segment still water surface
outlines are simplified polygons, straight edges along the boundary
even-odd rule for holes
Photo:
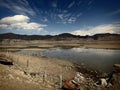
[[[39,51],[35,51],[29,50],[30,51],[24,50],[22,50],[17,53],[19,53],[30,54],[39,56],[40,55],[47,56],[45,57],[51,58],[55,58],[63,60],[67,60],[80,65],[84,65],[92,68],[95,69],[102,71],[108,72],[112,70],[112,66],[117,63],[120,63],[120,50],[116,50],[102,49],[93,49],[77,48],[65,49],[59,48],[55,48],[57,49],[47,49],[44,51],[43,52]]]

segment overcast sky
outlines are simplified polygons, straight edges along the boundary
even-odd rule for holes
[[[62,33],[71,33],[77,35],[92,35],[98,33],[115,33],[120,34],[120,0],[0,0],[0,33],[8,33],[27,34],[33,34],[44,35],[49,34],[54,35]]]

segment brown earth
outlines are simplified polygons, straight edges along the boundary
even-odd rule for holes
[[[76,72],[81,72],[85,78],[85,84],[82,86],[81,86],[83,90],[119,90],[120,88],[120,77],[119,73],[113,74],[112,78],[115,79],[111,82],[113,82],[112,86],[108,88],[107,87],[95,86],[94,83],[100,78],[103,73],[101,73],[99,72],[86,67],[76,65],[70,62],[61,60],[48,58],[42,57],[37,57],[28,55],[18,54],[10,52],[0,52],[0,90],[60,90],[64,81],[72,78],[75,76]],[[13,64],[6,63],[4,62],[10,62]],[[106,76],[108,76],[107,74]]]

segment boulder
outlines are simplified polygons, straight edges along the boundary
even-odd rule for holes
[[[107,82],[106,79],[102,78],[100,79],[101,83],[102,88],[103,87],[107,86]]]
[[[114,64],[113,68],[114,66],[114,70],[116,73],[120,73],[120,64]]]

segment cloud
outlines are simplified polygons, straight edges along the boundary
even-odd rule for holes
[[[15,29],[20,30],[36,30],[40,31],[44,29],[44,27],[48,26],[46,25],[45,25],[33,22],[30,22],[30,18],[28,16],[22,15],[14,15],[16,16],[11,16],[0,19],[0,27],[1,29],[5,29],[9,30],[7,29],[11,30]]]
[[[113,15],[120,14],[120,9],[118,9],[114,11],[107,14],[107,15],[112,16]]]
[[[72,24],[76,22],[77,18],[79,18],[82,14],[77,15],[79,14],[75,15],[71,14],[73,13],[65,13],[63,14],[59,14],[57,15],[58,17],[57,23],[68,24]]]
[[[75,1],[71,2],[68,6],[68,8],[71,8],[75,3]]]
[[[30,3],[26,0],[1,0],[0,5],[0,7],[4,7],[12,11],[17,14],[29,15],[33,16],[36,15],[36,14],[29,4]]]
[[[8,28],[8,25],[6,24],[0,24],[0,28],[4,29],[2,28]]]
[[[29,17],[22,15],[17,15],[10,17],[11,16],[3,18],[0,20],[0,23],[9,23],[7,24],[12,23],[18,23],[27,22],[31,19]]]
[[[92,35],[100,33],[119,33],[120,35],[120,24],[104,24],[106,25],[101,25],[93,27],[89,27],[82,29],[73,31],[72,33],[71,31],[72,34],[85,36],[86,35]]]
[[[45,17],[40,21],[44,22],[48,22],[48,19]]]
[[[53,1],[52,3],[52,7],[56,8],[57,6],[57,1]]]
[[[64,14],[58,14],[58,16],[62,21],[64,17]]]
[[[72,23],[76,22],[77,18],[73,17],[72,17],[68,19],[68,23]]]
[[[77,4],[78,6],[82,4],[83,1],[79,1]]]
[[[78,18],[84,14],[82,12],[78,14],[75,16]]]
[[[93,0],[92,0],[88,2],[88,5],[90,5],[95,1]]]

